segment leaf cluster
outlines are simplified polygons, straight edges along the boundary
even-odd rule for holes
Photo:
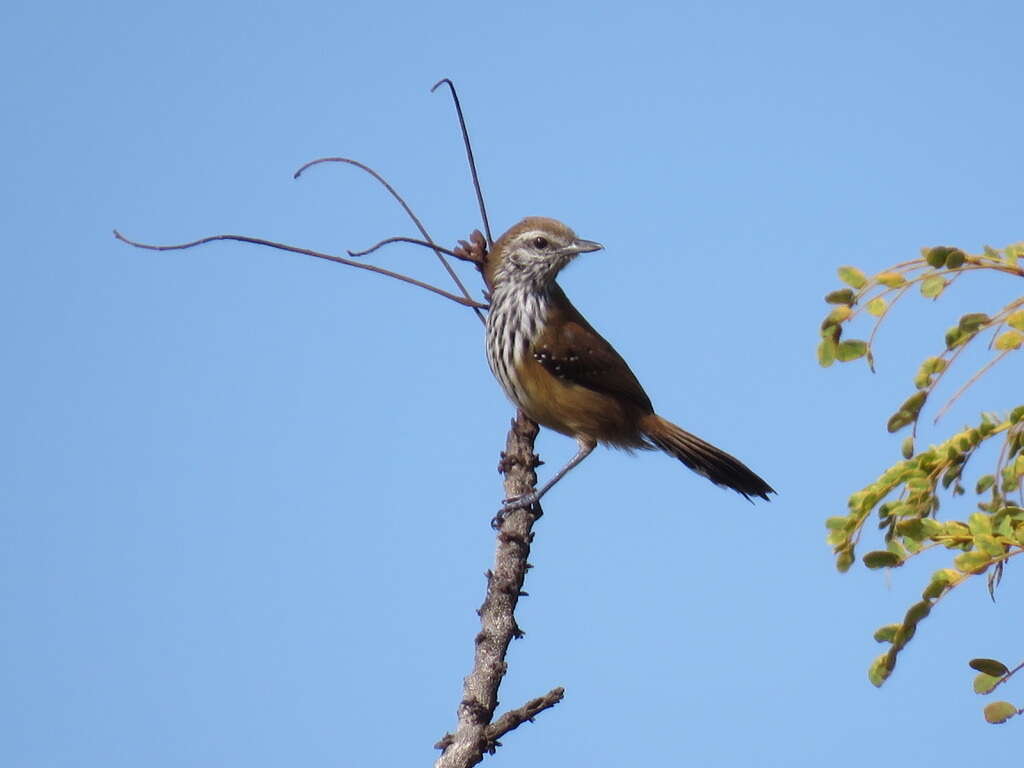
[[[981,695],[988,695],[996,688],[1006,682],[1015,674],[1024,668],[1024,663],[1011,670],[1000,661],[986,658],[976,658],[969,661],[969,666],[978,672],[973,683],[974,692]],[[997,701],[989,704],[984,708],[983,713],[986,721],[995,724],[1000,724],[1019,714],[1024,714],[1024,709],[1019,709],[1009,702],[1005,701]]]
[[[912,427],[901,447],[902,459],[848,499],[848,514],[827,518],[828,542],[835,552],[837,568],[844,573],[855,563],[857,545],[873,512],[884,547],[865,553],[861,560],[869,569],[898,568],[924,551],[945,549],[953,555],[947,567],[935,571],[921,593],[921,599],[909,607],[901,621],[878,628],[874,639],[889,646],[869,667],[869,680],[878,687],[892,674],[899,654],[915,635],[919,624],[942,598],[971,577],[987,573],[992,598],[1008,560],[1024,552],[1024,404],[1002,415],[984,412],[978,422],[921,451],[915,448],[918,421],[930,396],[967,346],[986,334],[992,358],[966,382],[940,410],[936,419],[967,389],[1007,356],[1024,346],[1024,296],[993,312],[968,313],[945,331],[941,352],[924,358],[914,378],[914,392],[890,415],[886,426],[890,434]],[[871,277],[853,266],[839,267],[838,276],[845,286],[826,295],[825,301],[832,306],[821,325],[817,359],[823,367],[864,358],[874,371],[873,342],[880,326],[895,304],[916,286],[923,297],[934,300],[959,278],[971,271],[991,271],[1024,278],[1024,243],[998,250],[986,247],[981,254],[969,254],[959,248],[940,246],[922,249],[920,258],[893,266]],[[955,498],[966,494],[962,474],[981,446],[993,442],[1002,444],[993,468],[978,479],[972,490],[977,497],[976,510],[963,520],[938,518],[942,497]],[[861,314],[875,319],[868,339],[843,339],[843,331]],[[988,706],[984,713],[989,722],[1003,722],[1020,711],[1005,701]],[[974,660],[988,667],[980,673],[1002,683],[1014,674],[998,661]],[[995,682],[980,694],[991,692]]]

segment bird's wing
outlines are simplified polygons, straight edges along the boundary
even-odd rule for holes
[[[552,303],[545,329],[537,338],[531,350],[534,359],[550,373],[558,378],[594,391],[625,399],[646,412],[651,412],[653,408],[649,398],[629,366],[610,344],[597,332],[575,308],[557,285],[552,289],[559,294]]]

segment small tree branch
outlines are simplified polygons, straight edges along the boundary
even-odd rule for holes
[[[561,700],[564,691],[559,688],[492,723],[493,716],[498,705],[497,692],[507,668],[505,658],[511,639],[523,636],[514,615],[529,566],[527,562],[533,537],[532,528],[543,513],[539,504],[496,517],[492,524],[498,529],[494,566],[487,574],[487,595],[480,609],[481,630],[476,637],[473,669],[464,680],[463,696],[458,708],[458,725],[454,734],[448,734],[436,745],[443,751],[434,768],[468,768],[479,763],[486,752],[494,752],[497,737]],[[541,463],[533,450],[539,427],[520,411],[512,423],[499,466],[505,477],[504,485],[507,498],[532,492],[536,483],[536,467]]]
[[[543,696],[532,700],[520,707],[505,713],[491,724],[486,731],[488,739],[495,747],[501,745],[497,740],[526,721],[532,722],[534,717],[543,711],[554,706],[564,698],[564,688],[556,687]],[[488,751],[493,754],[493,748]]]
[[[358,251],[348,250],[347,252],[350,257],[356,258],[368,255],[378,250],[386,245],[397,243],[408,243],[427,247],[453,257],[462,258],[452,250],[447,249],[425,240],[402,236],[396,236],[387,238],[363,250]]]
[[[488,305],[449,292],[411,277],[376,266],[317,251],[297,247],[264,239],[240,235],[227,234],[211,236],[182,244],[166,245],[153,245],[130,240],[115,229],[113,233],[115,238],[127,244],[138,248],[157,251],[182,250],[221,240],[236,241],[254,244],[314,257],[362,269],[386,276],[420,287],[449,299],[461,305],[476,309],[487,308]]]
[[[469,166],[481,216],[482,221],[486,235],[486,242],[488,247],[493,246],[493,240],[478,175],[473,151],[461,105],[455,86],[450,78],[443,78],[430,89],[432,93],[443,84],[447,85],[453,100],[465,146]]]
[[[435,247],[435,243],[423,224],[404,199],[390,183],[379,173],[369,166],[361,162],[350,158],[333,156],[329,157],[319,158],[304,164],[293,174],[293,178],[298,179],[308,168],[325,163],[339,163],[351,165],[369,174],[383,186],[400,205],[410,218],[423,236],[424,240],[433,248],[440,262],[451,278],[467,300],[472,301],[470,294],[447,260],[439,247]],[[478,308],[474,306],[474,310],[481,322],[486,323],[484,317]]]

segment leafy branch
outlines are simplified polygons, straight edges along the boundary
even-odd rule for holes
[[[884,547],[863,554],[862,561],[869,569],[898,568],[924,552],[943,548],[955,553],[948,567],[934,571],[919,600],[908,608],[902,621],[878,628],[873,638],[890,646],[869,665],[869,680],[878,687],[891,675],[899,654],[916,633],[918,625],[944,596],[976,575],[988,574],[988,589],[993,598],[1008,561],[1024,552],[1024,405],[1018,405],[1005,414],[983,413],[978,422],[919,452],[915,447],[918,425],[925,404],[968,346],[988,335],[991,358],[936,411],[936,423],[966,390],[994,369],[1007,355],[1024,347],[1024,295],[993,312],[967,313],[945,332],[943,350],[924,359],[913,380],[915,390],[886,421],[889,433],[912,427],[901,446],[902,460],[885,470],[881,476],[850,496],[846,515],[827,518],[828,542],[836,554],[836,567],[843,573],[850,568],[868,520],[874,512]],[[977,255],[947,245],[922,249],[920,258],[900,263],[869,277],[853,265],[838,268],[839,279],[848,286],[828,293],[824,300],[834,306],[822,323],[817,359],[823,367],[864,358],[874,372],[874,341],[880,327],[895,305],[916,288],[923,297],[935,300],[966,273],[991,272],[1024,278],[1024,243],[998,250],[987,247]],[[962,481],[965,469],[986,443],[1001,444],[994,465],[976,481],[977,509],[964,520],[938,520],[941,495],[953,498],[967,494]],[[1017,672],[992,659],[976,659],[971,665],[988,678],[979,693],[987,693]],[[868,340],[842,338],[844,329],[862,315],[875,318]],[[1021,711],[1006,701],[987,706],[984,716],[991,722],[1003,722]]]

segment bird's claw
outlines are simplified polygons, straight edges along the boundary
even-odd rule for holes
[[[507,498],[503,501],[502,514],[510,512],[517,509],[526,509],[536,503],[540,499],[536,491]]]
[[[532,490],[527,494],[519,494],[519,496],[514,496],[502,502],[502,512],[510,512],[515,509],[525,509],[537,504],[538,498],[536,490]]]
[[[502,503],[502,507],[491,521],[491,526],[496,530],[500,528],[509,513],[519,509],[529,509],[539,502],[539,494],[535,491],[505,499]],[[535,513],[538,518],[541,513],[539,507],[536,507]]]

